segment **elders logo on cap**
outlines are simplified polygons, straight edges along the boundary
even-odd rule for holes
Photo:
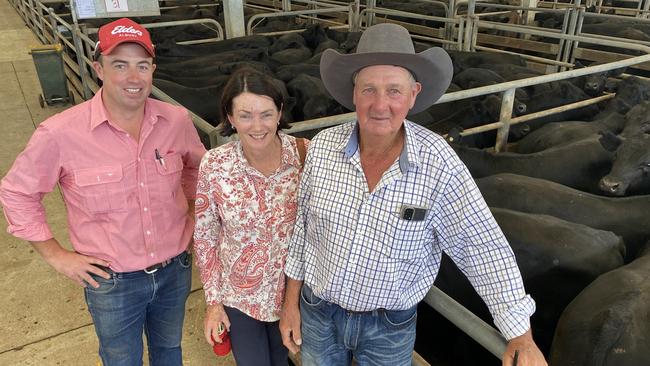
[[[122,18],[100,27],[98,34],[99,41],[97,43],[95,52],[99,52],[103,55],[108,55],[120,44],[127,42],[137,43],[144,48],[151,57],[155,57],[155,53],[153,44],[151,40],[149,32],[142,26],[127,18]]]

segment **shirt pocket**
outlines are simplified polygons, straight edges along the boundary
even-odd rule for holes
[[[391,218],[392,230],[390,230],[393,234],[383,251],[385,255],[394,260],[410,262],[417,261],[427,254],[426,247],[426,238],[431,235],[428,231],[432,230],[429,226],[429,220],[425,219],[420,221],[410,220],[403,219],[399,213],[392,213]]]
[[[180,153],[169,153],[169,154],[162,156],[161,159],[156,159],[156,169],[161,179],[163,192],[173,194],[178,188],[181,182],[181,178],[183,167],[183,161]],[[164,164],[161,162],[164,161]]]
[[[83,203],[86,210],[91,213],[107,213],[126,209],[126,195],[123,185],[123,171],[121,165],[81,169],[74,171],[74,175],[75,183],[78,188]]]

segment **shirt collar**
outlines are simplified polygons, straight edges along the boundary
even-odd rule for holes
[[[90,129],[93,130],[100,125],[106,122],[110,123],[107,111],[102,99],[103,88],[100,88],[91,100]],[[152,125],[155,125],[162,116],[164,118],[159,108],[153,107],[151,99],[147,98],[145,102],[145,107],[143,121],[151,121]]]
[[[400,170],[403,174],[406,173],[410,165],[418,166],[420,163],[417,151],[419,149],[419,145],[413,135],[414,133],[413,128],[410,121],[405,120],[403,125],[405,129],[405,143],[399,157],[399,164]],[[343,141],[343,142],[338,149],[343,151],[346,158],[349,159],[355,154],[359,147],[359,125],[356,121],[348,139]]]
[[[278,131],[278,135],[280,139],[282,152],[281,161],[280,167],[278,171],[281,171],[285,169],[287,165],[292,166],[299,170],[301,167],[300,157],[295,153],[296,149],[295,145],[292,142],[293,138],[292,138],[284,132]],[[247,161],[245,157],[243,152],[243,148],[240,140],[238,140],[236,149],[239,160],[244,163],[244,168],[252,172],[256,171]]]

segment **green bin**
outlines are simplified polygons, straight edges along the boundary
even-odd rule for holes
[[[64,69],[61,44],[55,44],[53,45],[44,45],[31,48],[30,53],[33,59],[42,90],[42,94],[39,95],[39,102],[42,107],[57,103],[74,103],[73,93],[69,90],[66,75]]]

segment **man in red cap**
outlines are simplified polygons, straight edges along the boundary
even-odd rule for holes
[[[67,110],[41,123],[0,184],[0,197],[9,226],[8,232],[29,242],[53,268],[84,287],[86,301],[99,339],[99,352],[104,366],[142,364],[142,332],[147,336],[150,365],[182,365],[181,339],[186,298],[190,292],[191,258],[187,251],[193,234],[193,208],[198,166],[205,151],[186,109],[148,98],[152,88],[154,48],[147,30],[125,17],[100,28],[93,67],[104,85],[92,99]],[[72,251],[63,248],[50,231],[41,200],[44,194],[52,191],[57,182],[62,190],[67,210]]]

